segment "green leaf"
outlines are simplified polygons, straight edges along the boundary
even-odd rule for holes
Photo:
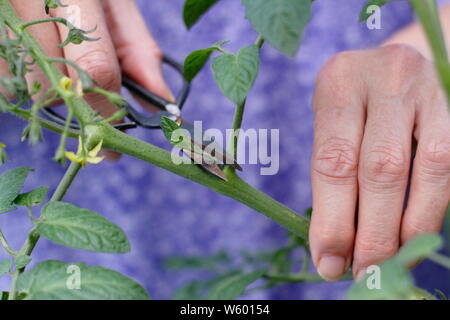
[[[365,299],[376,300],[381,299],[385,300],[404,299],[418,299],[425,298],[429,299],[433,298],[429,293],[414,286],[413,280],[407,268],[411,264],[432,254],[442,246],[442,240],[437,234],[424,234],[418,236],[402,247],[397,255],[381,264],[379,273],[380,279],[380,289],[373,288],[369,289],[368,282],[374,280],[375,273],[366,275],[362,280],[356,282],[349,291],[348,296],[349,299]]]
[[[14,200],[16,199],[24,185],[25,180],[29,173],[33,169],[26,167],[19,167],[4,174],[0,176],[0,214],[6,213],[17,209],[13,204]]]
[[[11,259],[7,259],[3,260],[0,260],[0,276],[2,276],[11,270],[12,264],[13,263]]]
[[[427,257],[434,253],[442,247],[443,242],[440,236],[436,234],[421,234],[409,242],[401,248],[396,257],[400,264],[407,266],[418,261]]]
[[[225,96],[235,103],[240,105],[245,100],[255,81],[259,71],[259,48],[255,45],[251,45],[240,50],[237,55],[229,54],[224,54],[215,58],[212,65],[215,80],[219,88]]]
[[[27,266],[32,260],[33,259],[29,256],[27,255],[23,255],[18,257],[17,257],[15,262],[16,264],[16,268],[21,269]]]
[[[309,221],[310,221],[312,217],[313,209],[311,208],[309,208],[305,210],[304,215]]]
[[[0,300],[4,301],[8,300],[9,294],[9,292],[3,291],[1,293],[1,298]]]
[[[369,0],[364,6],[360,13],[360,22],[365,22],[372,14],[373,13],[369,13],[367,9],[371,6],[375,5],[381,8],[383,6],[390,1],[393,1],[391,0]]]
[[[200,300],[204,299],[204,294],[212,287],[223,280],[232,276],[241,273],[238,271],[233,270],[204,280],[198,280],[188,283],[177,290],[172,298],[174,300]]]
[[[52,9],[59,7],[66,7],[68,6],[63,4],[62,5],[61,0],[44,0],[45,8],[45,10],[46,14],[50,14],[49,13],[50,8],[54,8]]]
[[[172,300],[200,300],[201,298],[201,293],[203,289],[204,291],[204,283],[200,281],[195,281],[190,283],[189,283],[177,289],[173,297],[172,296]]]
[[[369,278],[375,276],[375,274],[367,275],[362,279],[353,284],[348,293],[348,299],[355,300],[403,300],[412,298],[415,293],[415,288],[413,284],[413,280],[408,271],[402,266],[398,260],[394,259],[390,259],[380,266],[380,288],[369,288],[368,283],[372,281]]]
[[[124,232],[117,226],[113,224],[99,214],[89,210],[79,208],[71,204],[62,202],[52,202],[44,206],[42,216],[36,226],[37,232],[42,236],[54,242],[68,247],[98,252],[117,253],[124,253],[130,250],[129,242]]]
[[[241,273],[233,274],[223,279],[215,285],[207,296],[207,299],[212,300],[230,300],[235,299],[239,297],[244,293],[246,288],[264,275],[265,271],[264,270],[261,270],[250,273]]]
[[[168,141],[172,143],[172,138],[174,131],[175,131],[181,128],[176,122],[167,117],[162,117],[161,120],[161,127],[165,136]]]
[[[165,260],[164,263],[167,268],[174,269],[215,269],[218,264],[225,263],[229,262],[229,258],[227,252],[221,251],[216,254],[210,257],[172,257]]]
[[[197,50],[188,55],[184,63],[184,75],[187,81],[191,82],[205,66],[212,54],[216,50],[220,50],[221,46],[229,41],[221,41],[208,48]]]
[[[30,207],[37,206],[43,203],[46,199],[49,188],[47,187],[40,187],[30,192],[18,195],[14,202],[16,205],[21,206]]]
[[[184,5],[183,12],[183,16],[185,24],[189,30],[214,4],[216,4],[219,0],[186,0]]]
[[[30,300],[145,300],[150,298],[144,288],[133,280],[115,271],[101,267],[87,267],[84,263],[68,264],[58,261],[45,261],[37,265],[32,269],[20,275],[17,282],[17,288],[19,293],[26,293],[25,299]],[[80,288],[77,289],[69,285],[73,284],[79,270]]]
[[[246,8],[246,17],[251,23],[253,27],[260,35],[277,49],[288,56],[293,57],[299,48],[304,30],[311,16],[311,0],[243,0],[243,4]]]

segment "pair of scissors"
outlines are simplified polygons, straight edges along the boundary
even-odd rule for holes
[[[161,129],[161,121],[164,116],[176,122],[181,128],[187,130],[190,134],[192,145],[200,146],[203,151],[209,150],[213,150],[213,154],[209,154],[208,159],[214,158],[215,162],[199,160],[199,155],[183,148],[183,152],[197,164],[210,173],[225,181],[228,181],[222,169],[222,164],[226,164],[238,170],[242,171],[241,167],[233,157],[219,144],[211,138],[201,134],[201,140],[195,140],[198,135],[198,128],[183,119],[181,113],[190,92],[190,84],[185,78],[183,74],[183,67],[171,58],[164,56],[163,63],[169,66],[176,71],[182,77],[182,87],[177,96],[176,102],[172,102],[153,93],[131,79],[125,76],[123,77],[122,84],[131,94],[158,108],[160,110],[153,114],[141,112],[128,102],[125,107],[128,112],[124,122],[112,125],[117,129],[123,131],[136,128],[155,129]],[[63,126],[67,119],[62,115],[58,113],[52,108],[43,108],[40,112],[49,120]],[[75,130],[79,130],[81,126],[74,120],[69,127]]]

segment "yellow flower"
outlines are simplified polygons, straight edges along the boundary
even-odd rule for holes
[[[93,149],[87,152],[83,152],[84,146],[83,146],[81,137],[79,137],[79,142],[78,149],[76,154],[73,152],[66,152],[65,155],[69,160],[73,162],[80,163],[82,167],[84,167],[89,163],[93,164],[97,164],[104,160],[104,157],[99,157],[98,155],[102,148],[103,140],[98,143]]]
[[[73,94],[72,87],[73,82],[72,81],[70,78],[66,77],[62,77],[59,84],[61,89],[62,89],[68,94]]]

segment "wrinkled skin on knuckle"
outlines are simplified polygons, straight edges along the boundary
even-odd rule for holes
[[[351,142],[345,139],[336,138],[332,138],[327,140],[324,144],[318,147],[313,156],[313,172],[323,179],[331,183],[340,184],[354,183],[355,178],[357,177],[358,159],[358,148]]]
[[[121,84],[121,73],[116,61],[115,62],[115,57],[101,49],[96,49],[98,50],[89,51],[77,58],[75,62],[85,71],[89,74],[92,78],[102,89],[116,92],[120,90]]]
[[[380,141],[374,143],[367,152],[363,156],[360,174],[361,185],[375,191],[383,191],[390,192],[394,189],[403,188],[404,181],[407,177],[409,169],[409,158],[405,149],[400,143],[389,141]]]
[[[447,189],[450,189],[450,134],[446,134],[439,138],[427,141],[419,146],[418,152],[421,156],[417,158],[417,166],[419,169],[419,176],[424,181],[433,183],[437,186],[440,185]]]
[[[429,217],[425,217],[422,220],[420,217],[416,217],[414,220],[410,219],[406,219],[406,220],[402,222],[402,230],[401,235],[402,243],[405,243],[418,235],[425,233],[435,232],[439,232],[438,221],[434,226],[430,227],[429,220],[428,222]]]
[[[357,264],[359,268],[363,268],[367,267],[371,264],[377,264],[381,263],[385,260],[393,256],[397,253],[399,246],[399,239],[390,239],[376,235],[367,235],[365,236],[360,236],[357,240],[357,251],[354,253],[357,253]]]

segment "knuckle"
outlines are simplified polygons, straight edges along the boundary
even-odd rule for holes
[[[399,68],[402,70],[410,70],[412,66],[414,68],[423,66],[426,60],[417,50],[407,45],[403,44],[393,44],[385,46],[381,49],[383,53],[383,62],[388,66],[394,68]]]
[[[321,227],[320,232],[316,232],[314,236],[314,241],[319,244],[322,248],[326,248],[325,250],[347,251],[351,247],[353,243],[354,238],[352,230],[345,231],[345,230],[334,227]]]
[[[365,85],[362,80],[361,82],[359,68],[352,67],[360,60],[364,53],[359,51],[345,51],[338,54],[327,61],[319,73],[316,82],[314,96],[313,110],[317,113],[320,106],[328,106],[324,109],[330,110],[330,99],[332,96],[332,106],[339,109],[346,106],[364,103],[358,100],[364,99]],[[361,94],[353,94],[358,91]],[[325,100],[325,103],[318,102]]]
[[[416,50],[406,45],[400,44],[393,44],[381,48],[381,57],[382,69],[380,69],[383,76],[383,87],[384,94],[389,96],[404,95],[417,78],[417,74],[423,74],[427,66],[426,59]]]
[[[114,59],[110,54],[103,50],[97,49],[98,50],[89,51],[84,54],[76,59],[75,62],[95,80],[101,88],[106,90],[113,91],[119,91],[121,84],[121,73],[117,63],[115,63]]]
[[[433,230],[429,227],[429,223],[419,218],[417,218],[413,221],[410,220],[412,219],[408,219],[402,223],[402,238],[405,239],[411,239],[416,236],[420,234],[436,231],[438,232],[440,230]]]
[[[366,236],[360,237],[357,241],[357,254],[360,256],[367,257],[370,259],[386,259],[395,255],[398,250],[399,244],[399,239],[386,239],[385,237],[373,236]],[[361,260],[361,258],[358,259]]]
[[[345,51],[339,53],[327,61],[319,73],[317,79],[318,83],[332,79],[341,79],[349,74],[349,65],[355,62],[355,58],[360,54],[356,51]]]
[[[418,164],[420,175],[423,180],[435,183],[442,182],[447,186],[450,184],[450,137],[445,140],[434,140],[428,141],[422,145],[419,146],[418,153]]]
[[[342,184],[353,183],[357,176],[358,160],[358,149],[355,144],[345,139],[337,138],[330,138],[323,145],[319,147],[313,158],[313,171],[320,177],[331,183]]]
[[[381,185],[382,189],[390,186],[388,185],[397,186],[402,185],[407,176],[409,169],[409,160],[406,152],[401,144],[388,141],[381,141],[374,144],[362,160],[362,169],[361,171],[363,184],[368,185]]]

